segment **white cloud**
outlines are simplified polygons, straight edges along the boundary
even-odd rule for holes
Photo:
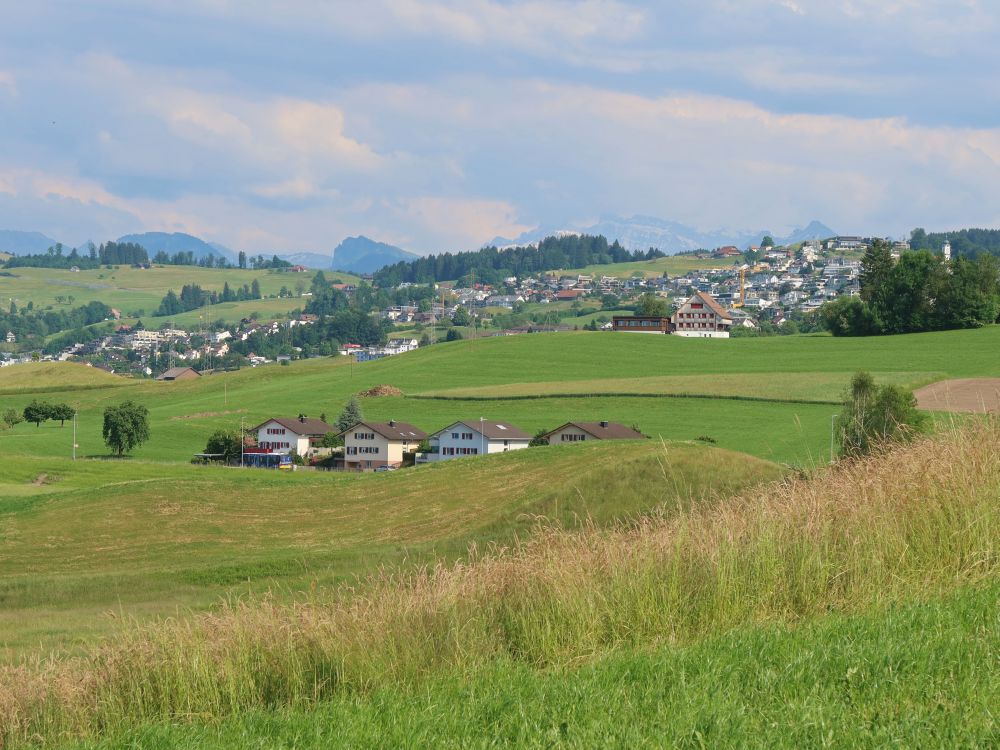
[[[437,236],[444,245],[442,249],[457,250],[473,249],[496,235],[515,236],[533,227],[517,221],[517,207],[507,201],[461,198],[425,196],[401,199],[404,217],[427,232]]]

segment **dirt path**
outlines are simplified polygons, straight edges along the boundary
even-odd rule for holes
[[[914,392],[919,408],[932,411],[991,413],[1000,413],[1000,378],[984,378],[982,379],[958,379],[941,381],[927,386]]]

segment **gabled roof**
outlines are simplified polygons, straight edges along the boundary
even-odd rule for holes
[[[356,423],[339,434],[344,435],[360,426],[366,427],[390,440],[412,441],[425,439],[429,436],[421,429],[409,423],[395,421],[383,422],[373,422],[364,421]]]
[[[697,297],[718,316],[725,319],[731,319],[731,315],[717,303],[715,299],[710,294],[700,291],[699,291],[688,301],[689,303],[696,297]]]
[[[201,377],[201,373],[189,367],[173,367],[163,372],[156,380],[172,380],[189,371],[199,377]]]
[[[304,436],[321,436],[331,432],[334,428],[321,420],[306,418],[288,418],[278,417],[269,419],[251,429],[255,431],[272,422],[279,424],[294,434]]]
[[[463,425],[484,435],[487,439],[514,440],[531,440],[532,436],[508,423],[488,420],[481,421],[477,419],[454,422],[432,434],[439,435],[459,425]]]
[[[568,422],[553,430],[542,435],[544,439],[568,427],[575,427],[597,439],[645,439],[644,435],[635,430],[620,423],[608,422]]]

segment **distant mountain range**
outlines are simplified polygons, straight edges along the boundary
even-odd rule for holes
[[[629,218],[617,217],[607,217],[595,224],[587,226],[563,227],[548,226],[535,229],[512,239],[496,237],[487,244],[499,247],[533,244],[547,237],[574,233],[604,236],[610,241],[618,240],[625,248],[645,250],[653,246],[668,254],[699,249],[710,249],[722,246],[733,245],[742,248],[760,243],[764,236],[771,235],[777,244],[791,244],[812,239],[822,239],[835,236],[836,232],[820,222],[815,220],[783,237],[777,236],[771,231],[718,230],[710,232],[703,232],[679,223],[648,216],[635,215]]]
[[[779,245],[835,236],[836,232],[816,220],[782,238],[767,231],[736,231],[722,230],[702,232],[679,223],[648,216],[634,216],[630,218],[608,217],[590,226],[563,227],[547,226],[538,228],[512,239],[497,237],[487,244],[501,247],[532,244],[549,236],[574,233],[581,234],[603,235],[610,241],[617,240],[627,248],[644,250],[655,247],[668,254],[689,250],[732,245],[743,247],[759,243],[764,236],[770,234]],[[319,270],[340,270],[360,274],[372,273],[385,266],[402,261],[411,261],[420,256],[395,246],[363,236],[345,238],[330,254],[303,251],[299,252],[255,253],[269,257],[275,254],[291,263]],[[171,255],[180,252],[192,252],[196,261],[209,256],[222,257],[233,263],[238,262],[238,252],[218,243],[208,242],[190,234],[180,233],[147,232],[122,236],[116,241],[137,243],[146,248],[151,256],[161,251]],[[38,232],[0,230],[0,251],[23,255],[43,252],[57,243],[54,239]]]
[[[161,251],[171,255],[180,252],[192,252],[196,261],[210,256],[217,257],[223,257],[232,262],[237,262],[237,254],[225,247],[216,243],[209,243],[197,237],[183,233],[146,232],[138,234],[131,234],[120,237],[117,241],[121,243],[135,243],[144,247],[152,256]]]
[[[392,245],[370,239],[364,236],[346,238],[338,245],[333,254],[333,267],[338,270],[350,271],[356,273],[372,273],[384,266],[393,264],[400,261],[410,261],[415,259],[419,256]]]
[[[57,244],[56,240],[38,232],[28,232],[12,230],[0,230],[0,251],[19,255],[43,253],[50,247]]]

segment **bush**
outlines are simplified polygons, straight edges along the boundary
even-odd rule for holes
[[[23,415],[13,408],[9,408],[4,410],[0,418],[5,428],[10,429],[24,421]]]
[[[850,390],[845,397],[845,405],[837,420],[837,430],[840,437],[841,454],[850,457],[864,456],[884,449],[894,443],[907,441],[923,431],[927,418],[916,409],[916,401],[912,393],[898,386],[893,385],[877,386],[869,372],[858,372],[852,379]]]

